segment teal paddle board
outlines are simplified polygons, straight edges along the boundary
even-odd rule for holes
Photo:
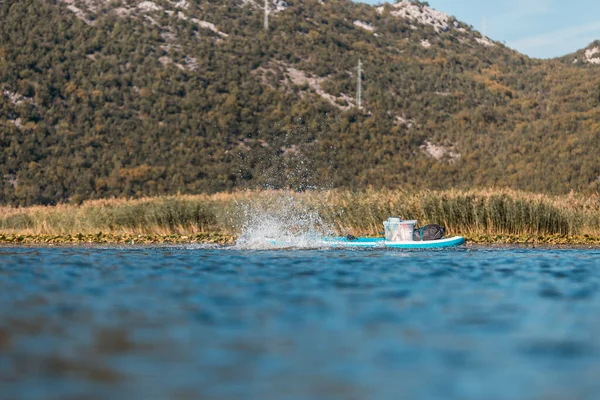
[[[358,238],[350,240],[344,237],[327,238],[322,241],[327,246],[343,248],[381,248],[404,249],[424,249],[443,248],[459,246],[465,243],[465,239],[460,236],[454,236],[456,237],[444,238],[438,240],[424,241],[413,241],[393,242],[387,241],[383,238]]]
[[[446,238],[437,240],[427,241],[413,241],[393,242],[387,241],[383,238],[363,238],[349,239],[345,237],[333,237],[325,238],[311,243],[317,247],[340,248],[361,248],[384,249],[424,249],[445,248],[459,246],[465,243],[465,239],[459,235],[454,237]],[[284,240],[268,239],[268,244],[279,247],[295,247],[293,242],[289,242]]]

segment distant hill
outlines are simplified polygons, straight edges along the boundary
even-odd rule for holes
[[[568,55],[561,58],[562,61],[574,65],[579,66],[596,67],[600,67],[600,39],[592,43],[585,48],[574,53]]]
[[[600,60],[599,43],[567,57],[551,60],[533,60],[478,33],[464,23],[419,2],[374,6],[343,0],[271,0],[268,33],[264,30],[262,0],[165,1],[101,0],[5,0],[0,8],[0,204],[50,204],[95,198],[208,192],[257,187],[288,187],[301,190],[317,186],[354,188],[381,187],[467,188],[496,186],[550,193],[600,192],[600,77],[595,60]],[[355,107],[358,59],[363,62],[363,108]]]

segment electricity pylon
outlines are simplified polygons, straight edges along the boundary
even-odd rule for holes
[[[360,59],[359,58],[357,69],[357,80],[356,101],[356,105],[358,109],[362,109],[362,64]]]

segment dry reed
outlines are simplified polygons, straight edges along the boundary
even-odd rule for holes
[[[392,215],[419,220],[419,224],[434,223],[445,225],[450,233],[475,234],[544,235],[583,235],[600,236],[600,196],[585,197],[580,195],[550,196],[511,190],[429,191],[350,191],[331,190],[303,192],[255,191],[202,195],[170,196],[132,200],[114,199],[88,201],[80,205],[37,206],[25,208],[0,207],[0,232],[36,235],[58,235],[103,233],[124,234],[191,234],[208,232],[235,235],[239,233],[247,219],[248,211],[258,206],[262,209],[277,212],[278,200],[284,198],[302,210],[317,211],[325,225],[331,226],[337,233],[352,233],[356,235],[377,235],[382,229],[382,221]]]

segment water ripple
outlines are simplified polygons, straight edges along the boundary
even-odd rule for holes
[[[596,338],[600,337],[600,296],[600,250],[462,249],[451,251],[333,251],[327,250],[267,251],[177,246],[149,248],[0,248],[0,394],[6,399],[134,398],[304,399],[308,398],[513,399],[568,398],[593,399],[600,389],[597,373],[600,360]]]

